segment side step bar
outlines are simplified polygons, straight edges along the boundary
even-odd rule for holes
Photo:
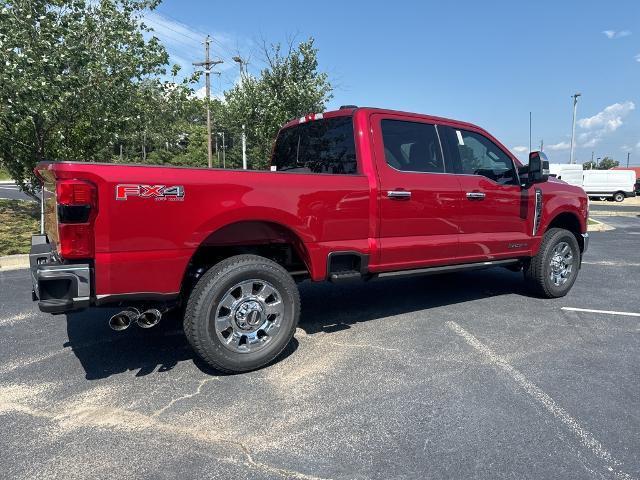
[[[474,270],[488,268],[498,266],[503,266],[516,264],[521,260],[515,259],[509,259],[505,260],[499,260],[453,265],[430,267],[418,269],[394,271],[390,272],[382,272],[377,274],[377,277],[381,278],[407,276],[418,275],[424,275],[445,273]]]
[[[344,271],[340,272],[335,272],[330,274],[329,280],[333,282],[357,278],[361,278],[363,276],[361,272],[357,271]]]

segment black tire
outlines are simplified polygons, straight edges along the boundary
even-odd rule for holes
[[[616,192],[613,197],[613,200],[619,203],[622,202],[623,202],[626,197],[627,196],[623,193],[625,192]]]
[[[574,234],[567,230],[559,228],[551,228],[545,234],[537,255],[530,260],[523,270],[526,282],[531,292],[544,298],[556,298],[564,296],[570,291],[577,277],[581,262],[581,253],[578,243]],[[554,255],[554,249],[563,242],[570,248],[573,260],[572,268],[564,283],[557,286],[551,278],[552,270],[551,262]]]
[[[213,266],[199,279],[188,300],[184,318],[184,329],[186,337],[197,355],[209,365],[222,372],[235,373],[250,371],[263,367],[280,355],[293,337],[300,315],[300,299],[298,290],[294,280],[282,266],[266,258],[254,255],[239,255],[227,259]],[[262,280],[275,288],[283,304],[283,313],[280,320],[280,328],[268,342],[257,351],[237,352],[224,345],[217,332],[211,315],[215,317],[221,302],[233,287],[249,280]]]

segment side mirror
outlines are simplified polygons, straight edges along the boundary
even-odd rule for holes
[[[532,184],[546,182],[549,177],[549,162],[545,154],[539,151],[534,151],[529,154],[528,177],[528,183]]]

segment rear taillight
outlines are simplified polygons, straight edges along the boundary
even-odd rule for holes
[[[59,255],[64,258],[84,258],[93,257],[94,251],[93,222],[97,213],[97,190],[94,184],[81,180],[59,180],[56,186],[57,213],[59,237]]]

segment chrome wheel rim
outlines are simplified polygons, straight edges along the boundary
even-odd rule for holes
[[[271,283],[260,279],[252,279],[238,283],[226,291],[216,308],[213,322],[216,334],[226,348],[236,353],[251,353],[261,350],[275,338],[279,332],[284,314],[284,306],[281,294]]]
[[[556,286],[561,286],[565,284],[570,277],[573,270],[574,259],[573,252],[570,246],[567,242],[560,242],[553,250],[550,262],[550,281]]]

